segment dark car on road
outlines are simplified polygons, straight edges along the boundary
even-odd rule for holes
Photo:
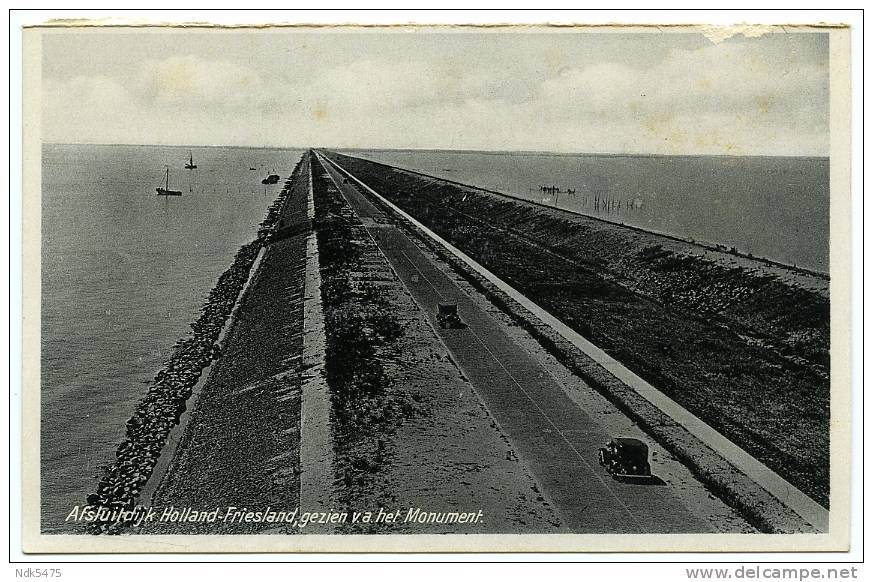
[[[453,303],[440,302],[438,305],[437,318],[437,322],[441,328],[450,328],[463,327],[463,324],[458,314],[457,304]]]
[[[613,478],[651,478],[651,467],[648,459],[649,455],[648,446],[638,439],[626,437],[617,437],[610,440],[604,447],[600,448],[598,453],[600,465],[604,467]]]

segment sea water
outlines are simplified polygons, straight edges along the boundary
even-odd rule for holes
[[[125,425],[151,379],[171,353],[176,340],[185,336],[218,276],[229,267],[238,248],[255,237],[257,228],[303,151],[248,148],[191,148],[140,146],[45,145],[42,164],[41,481],[42,530],[48,533],[67,533],[74,530],[63,518],[95,490],[103,465],[110,462],[125,433]],[[170,169],[170,188],[184,193],[179,197],[158,197],[154,188],[165,185],[167,165]],[[284,178],[277,185],[263,186],[260,181],[271,172]],[[190,151],[197,169],[184,170]]]
[[[466,152],[423,150],[357,150],[349,154],[512,195],[608,220],[710,244],[719,244],[729,249],[825,273],[829,264],[829,162],[828,158],[778,157],[662,156],[559,154],[519,152]],[[542,186],[557,186],[562,192],[556,193],[541,190]]]

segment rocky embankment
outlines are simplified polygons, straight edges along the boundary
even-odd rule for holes
[[[304,371],[303,340],[306,243],[310,228],[307,213],[308,185],[308,159],[305,155],[286,185],[285,203],[271,232],[259,266],[240,302],[223,342],[222,356],[213,366],[199,396],[168,471],[152,497],[153,507],[189,507],[197,511],[231,507],[261,510],[292,511],[299,504],[301,392]],[[221,520],[214,522],[156,522],[145,525],[142,534],[240,534],[275,533],[277,523]]]
[[[114,510],[131,510],[140,502],[140,495],[146,482],[150,479],[172,429],[177,425],[191,395],[203,372],[219,355],[218,340],[249,277],[250,271],[259,253],[272,238],[293,191],[287,186],[268,210],[265,220],[261,223],[257,238],[239,249],[232,265],[221,275],[201,309],[201,315],[191,326],[191,335],[178,341],[170,358],[157,374],[127,423],[126,437],[117,449],[115,461],[107,468],[96,489],[87,499],[89,505]],[[91,533],[119,533],[120,527],[114,522],[95,522],[89,526]],[[299,174],[300,163],[294,173]]]
[[[414,174],[356,158],[331,154],[348,170],[469,255],[752,454],[824,506],[829,502],[829,301],[826,284],[809,274],[732,256],[673,239]]]

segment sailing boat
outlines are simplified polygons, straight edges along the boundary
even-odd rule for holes
[[[167,165],[166,172],[166,180],[164,188],[158,187],[156,190],[158,196],[182,196],[182,191],[170,190],[169,187],[169,168]]]
[[[198,166],[193,163],[193,156],[190,150],[189,151],[189,159],[188,163],[185,164],[185,169],[196,169],[197,167]]]

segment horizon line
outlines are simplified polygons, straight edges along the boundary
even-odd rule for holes
[[[731,158],[786,158],[829,159],[830,155],[794,154],[723,154],[701,153],[667,153],[621,152],[565,151],[522,149],[512,150],[472,149],[453,149],[426,147],[372,147],[320,146],[238,145],[210,144],[175,144],[114,142],[87,142],[43,141],[40,145],[83,146],[113,146],[146,147],[199,148],[271,149],[286,150],[292,151],[316,149],[342,151],[426,152],[457,153],[473,153],[491,155],[507,154],[528,155],[577,156],[582,155],[612,157],[708,157]]]

